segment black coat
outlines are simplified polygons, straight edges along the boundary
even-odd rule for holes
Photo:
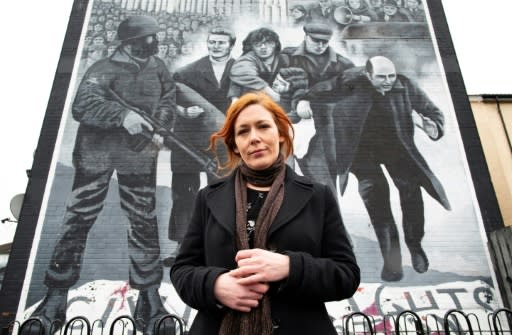
[[[273,321],[280,326],[274,334],[337,334],[326,310],[324,302],[346,299],[352,296],[359,285],[360,272],[334,196],[327,187],[295,174],[291,168],[287,168],[285,183],[285,194],[282,206],[268,232],[268,249],[287,254],[290,258],[290,274],[284,283],[272,283],[269,291]],[[235,268],[235,212],[234,175],[228,177],[201,190],[197,196],[192,219],[175,263],[171,269],[171,280],[178,293],[185,303],[199,310],[190,331],[191,335],[217,334],[226,309],[221,309],[217,306],[213,291],[216,278],[221,274]]]

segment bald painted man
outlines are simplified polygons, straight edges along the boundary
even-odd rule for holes
[[[392,61],[382,56],[376,56],[368,60],[365,67],[347,70],[332,88],[341,97],[336,106],[337,116],[333,119],[336,137],[336,151],[340,188],[344,192],[350,171],[358,178],[358,187],[377,237],[384,262],[380,278],[385,281],[400,281],[403,276],[402,261],[398,231],[391,210],[389,186],[381,165],[385,167],[399,192],[405,241],[410,252],[412,265],[416,272],[423,273],[428,270],[429,262],[421,243],[424,236],[424,209],[421,187],[449,211],[450,205],[442,186],[415,145],[414,140],[415,124],[413,120],[413,110],[422,118],[421,129],[435,142],[443,136],[444,118],[441,111],[415,83],[405,76],[398,74]]]

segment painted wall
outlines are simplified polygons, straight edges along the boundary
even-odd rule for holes
[[[197,174],[193,164],[182,166],[178,157],[171,171],[171,150],[158,150],[150,144],[137,154],[124,143],[108,142],[122,127],[121,121],[102,113],[86,120],[87,116],[72,114],[73,106],[80,102],[84,111],[95,107],[87,102],[82,85],[91,79],[91,67],[105,59],[120,43],[107,41],[120,22],[132,15],[152,15],[169,34],[176,34],[176,38],[163,38],[160,44],[167,44],[167,56],[159,55],[170,73],[180,73],[184,67],[208,54],[207,33],[211,27],[222,26],[234,30],[237,40],[230,54],[236,61],[242,54],[242,42],[251,31],[265,26],[276,33],[284,50],[300,46],[304,39],[303,21],[293,19],[291,10],[301,4],[313,18],[317,2],[295,0],[274,2],[260,1],[107,1],[95,0],[88,3],[84,25],[59,129],[52,161],[31,250],[16,318],[22,320],[31,316],[48,294],[48,288],[64,287],[67,292],[67,319],[79,314],[106,322],[119,315],[135,313],[141,287],[156,281],[163,305],[168,312],[180,315],[190,324],[195,312],[180,301],[169,280],[169,269],[162,261],[174,254],[186,222],[185,215],[175,215],[172,230],[169,224],[173,209],[177,210],[179,187],[189,189],[183,178],[187,171],[199,176],[200,186],[207,185],[206,173]],[[327,303],[327,308],[335,323],[352,311],[362,311],[378,318],[384,314],[396,314],[405,309],[413,309],[424,315],[433,314],[442,317],[447,310],[457,307],[481,316],[500,305],[486,248],[485,223],[482,218],[463,143],[452,93],[445,75],[455,69],[443,67],[427,3],[416,18],[403,14],[398,22],[387,22],[377,7],[371,14],[359,13],[344,3],[334,3],[326,19],[316,19],[330,26],[333,32],[329,44],[332,51],[348,59],[356,66],[364,66],[368,57],[385,56],[393,62],[398,73],[412,80],[414,87],[422,91],[421,96],[444,121],[436,126],[444,135],[433,142],[425,130],[424,117],[432,119],[421,105],[406,111],[408,120],[415,123],[413,145],[445,192],[438,202],[422,188],[421,195],[424,211],[419,206],[412,216],[417,219],[423,217],[425,233],[421,244],[428,258],[428,270],[421,274],[413,268],[409,251],[405,243],[399,194],[388,171],[383,169],[389,188],[392,214],[398,229],[401,256],[392,258],[396,266],[401,262],[403,275],[392,280],[382,280],[383,255],[378,239],[358,190],[358,179],[350,173],[345,191],[341,192],[338,178],[331,186],[336,189],[345,226],[350,234],[362,273],[360,290],[348,301]],[[296,125],[296,170],[317,180],[332,182],[326,171],[338,168],[335,163],[324,163],[312,170],[307,169],[304,161],[312,157],[319,162],[336,149],[336,108],[329,110],[331,121],[316,117],[313,107],[313,118],[300,120]],[[191,97],[177,91],[176,103],[184,108],[199,105],[211,109],[216,117],[206,122],[206,129],[218,121],[219,113],[200,97]],[[206,138],[208,133],[199,133],[193,124],[183,132],[188,144],[197,145],[197,137]],[[116,172],[103,178],[101,188],[87,179],[104,171],[106,167],[113,167]],[[56,250],[61,251],[60,258],[74,269],[65,279],[55,259]],[[156,176],[155,203],[151,200],[153,191],[138,176]],[[153,271],[137,279],[134,270],[140,264],[151,265]],[[324,149],[310,150],[314,134],[326,140]],[[357,24],[346,19],[351,15],[367,16],[371,22]],[[389,147],[386,152],[391,157],[403,154],[405,148]],[[319,105],[339,102],[341,98],[332,93]],[[359,113],[358,107],[368,101],[362,101],[349,113]],[[140,207],[139,196],[150,201]],[[191,206],[184,200],[182,214]],[[151,85],[141,85],[151,95]],[[315,74],[306,72],[312,84]],[[49,268],[53,268],[52,281],[47,274]],[[322,77],[330,80],[340,72]],[[76,164],[85,169],[79,175]],[[398,14],[407,10],[402,3]],[[97,201],[105,195],[104,203]],[[189,25],[198,27],[189,31]],[[113,99],[111,92],[104,93]]]

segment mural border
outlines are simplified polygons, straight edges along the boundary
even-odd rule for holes
[[[42,126],[24,199],[5,274],[0,293],[0,325],[10,323],[15,317],[25,276],[38,221],[48,177],[54,150],[67,96],[62,93],[67,92],[74,68],[74,64],[79,44],[89,0],[74,0],[69,19],[63,44]]]

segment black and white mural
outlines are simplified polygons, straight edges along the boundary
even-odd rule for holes
[[[283,106],[295,125],[295,156],[288,162],[300,173],[330,186],[338,195],[338,202],[362,272],[362,284],[351,300],[326,304],[334,323],[341,324],[343,316],[358,310],[375,317],[380,327],[389,326],[379,319],[383,314],[396,315],[407,308],[441,317],[448,309],[459,308],[483,317],[501,303],[487,252],[485,232],[450,91],[426,0],[89,0],[74,66],[61,123],[17,313],[19,321],[33,316],[63,320],[79,315],[108,324],[118,315],[133,315],[139,331],[165,313],[180,315],[189,325],[196,312],[180,301],[169,280],[169,269],[186,230],[196,192],[216,177],[216,165],[207,151],[209,135],[221,126],[227,106],[243,93],[256,90],[266,92]]]

